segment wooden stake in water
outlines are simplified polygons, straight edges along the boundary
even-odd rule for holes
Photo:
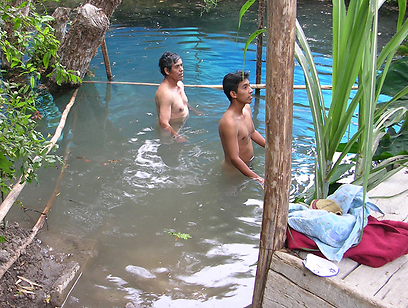
[[[110,81],[112,81],[113,78],[111,70],[110,62],[107,49],[105,37],[102,41],[101,48],[103,56],[105,67],[107,78]]]

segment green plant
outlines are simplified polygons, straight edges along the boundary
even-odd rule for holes
[[[205,12],[207,13],[212,9],[213,9],[217,6],[218,2],[218,0],[203,0],[204,4],[198,4],[201,8],[200,16],[202,16]]]
[[[400,122],[405,116],[406,111],[404,107],[390,108],[391,103],[408,93],[408,87],[404,88],[389,101],[378,108],[377,104],[383,83],[394,55],[408,33],[408,21],[403,22],[405,12],[406,0],[399,1],[400,9],[397,32],[386,46],[382,50],[377,56],[377,34],[378,10],[381,6],[382,2],[367,0],[350,0],[347,7],[343,0],[333,0],[333,48],[332,99],[329,105],[324,102],[318,74],[311,50],[299,22],[296,23],[297,41],[295,48],[295,55],[304,72],[305,80],[309,102],[312,113],[316,144],[315,182],[312,189],[307,192],[306,199],[321,198],[326,198],[329,193],[329,186],[339,180],[347,174],[354,173],[354,183],[362,185],[365,191],[399,170],[398,168],[384,175],[388,166],[397,164],[403,164],[408,160],[406,156],[401,155],[388,158],[375,165],[373,161],[373,156],[380,140],[386,133],[386,129]],[[348,129],[355,115],[358,120],[358,128],[356,133],[348,137]],[[355,153],[354,159],[349,163],[344,163],[345,156]],[[358,87],[357,93],[353,97],[352,90],[357,81]],[[244,7],[252,4],[255,0],[248,0]],[[252,35],[248,41],[252,40],[257,35]],[[241,10],[240,18],[246,12]],[[375,77],[382,73],[377,81]],[[330,106],[327,110],[326,105]]]
[[[0,188],[3,193],[9,192],[9,182],[23,174],[24,176],[21,180],[30,182],[36,178],[35,170],[43,166],[55,163],[58,158],[55,156],[46,154],[48,142],[41,133],[35,130],[37,123],[32,117],[36,110],[35,105],[35,100],[37,95],[34,91],[30,91],[30,85],[22,87],[18,85],[8,83],[3,81],[0,90],[1,95],[0,98],[0,167],[1,173]]]
[[[191,238],[191,235],[186,233],[176,232],[172,230],[166,230],[166,232],[170,235],[174,236],[176,241],[180,238],[181,239],[182,239],[186,240]]]
[[[16,178],[21,177],[22,182],[26,181],[30,182],[36,178],[36,170],[41,167],[55,163],[59,159],[55,155],[47,155],[48,143],[42,134],[36,130],[37,122],[39,118],[36,103],[39,91],[35,88],[40,84],[42,75],[50,71],[60,76],[60,82],[64,79],[74,79],[79,78],[65,71],[59,64],[57,54],[59,43],[53,35],[53,30],[48,23],[52,18],[48,16],[40,16],[34,12],[30,2],[25,2],[17,7],[13,7],[10,0],[0,1],[0,46],[3,60],[8,63],[2,63],[3,66],[8,66],[7,71],[1,69],[0,88],[0,189],[3,194],[9,191],[11,182]],[[23,14],[23,9],[28,9],[28,15]]]
[[[382,3],[368,0],[361,1],[351,0],[347,9],[343,1],[335,0],[333,4],[333,47],[332,100],[327,114],[320,88],[320,84],[311,52],[299,23],[297,23],[297,34],[299,45],[296,46],[296,58],[304,70],[309,100],[313,115],[317,157],[316,170],[315,193],[311,196],[318,199],[327,197],[330,184],[339,180],[344,171],[355,167],[354,182],[363,186],[366,190],[378,182],[378,173],[384,173],[388,164],[395,163],[395,158],[387,160],[376,166],[372,163],[374,153],[380,139],[385,133],[385,129],[393,124],[398,123],[403,119],[406,109],[387,109],[391,103],[408,92],[408,86],[380,108],[376,108],[383,82],[396,51],[408,33],[408,22],[402,23],[402,17],[405,11],[406,2],[401,3],[402,7],[398,24],[398,31],[386,46],[382,50],[377,56],[377,34],[378,10]],[[357,109],[358,130],[342,145],[346,132]],[[356,150],[354,163],[340,166],[347,154],[352,153],[353,146]],[[352,87],[358,81],[358,90],[350,101]],[[376,84],[376,77],[382,71],[382,77]],[[407,159],[403,157],[398,157],[400,163],[404,163]],[[336,153],[341,149],[340,155],[335,159]]]
[[[1,22],[4,26],[0,31],[0,44],[1,50],[5,58],[10,65],[11,71],[7,72],[8,74],[13,73],[22,76],[26,75],[30,82],[32,88],[41,80],[42,74],[46,74],[46,78],[56,74],[56,81],[58,85],[63,81],[71,80],[76,82],[80,80],[74,71],[66,71],[58,62],[59,57],[57,53],[60,43],[54,36],[54,30],[49,23],[54,19],[49,15],[42,16],[36,13],[31,2],[24,2],[20,5],[16,7],[11,5],[11,0],[7,0],[0,3]],[[22,14],[23,9],[28,9],[29,15]]]

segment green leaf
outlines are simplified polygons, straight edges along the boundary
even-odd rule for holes
[[[247,41],[246,41],[244,49],[243,63],[243,67],[242,71],[244,75],[244,71],[245,61],[246,53],[250,43],[259,35],[263,35],[262,34],[268,30],[266,29],[260,29],[251,34],[251,35]]]
[[[242,18],[243,16],[246,12],[252,5],[256,0],[247,0],[245,4],[241,7],[239,18],[238,29],[240,29],[241,23]]]
[[[381,93],[392,97],[397,94],[400,90],[405,88],[408,84],[408,55],[393,62],[390,67],[385,78],[384,83],[381,90]],[[408,100],[408,95],[404,95],[403,99]]]
[[[191,235],[186,233],[176,232],[172,230],[166,230],[168,234],[174,236],[175,238],[175,240],[182,239],[186,240],[191,238]]]
[[[51,52],[48,52],[44,54],[43,61],[44,66],[47,70],[51,57]]]

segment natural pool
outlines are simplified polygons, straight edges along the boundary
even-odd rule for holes
[[[225,181],[220,166],[223,154],[217,131],[218,121],[228,106],[228,100],[221,90],[187,87],[186,93],[192,106],[203,112],[203,116],[191,115],[181,133],[189,140],[188,144],[161,145],[155,130],[156,114],[154,99],[156,87],[118,84],[86,84],[81,87],[60,142],[59,155],[69,151],[68,164],[58,196],[49,215],[47,227],[40,231],[45,243],[55,243],[55,238],[71,237],[84,242],[90,241],[90,257],[81,270],[82,274],[64,307],[123,307],[129,301],[144,307],[245,307],[251,303],[262,213],[263,191],[257,183],[242,177],[233,182]],[[106,37],[109,54],[115,81],[160,83],[162,78],[156,62],[166,49],[179,53],[184,61],[184,83],[188,85],[221,84],[224,74],[242,68],[243,48],[248,31],[237,34],[235,27],[217,29],[198,19],[180,27],[149,26],[113,24]],[[296,89],[294,96],[292,194],[303,191],[310,182],[313,168],[314,142],[306,93]],[[298,17],[311,22],[305,24],[305,30],[313,28],[311,42],[314,46],[323,84],[330,84],[331,59],[328,52],[330,41],[315,39],[320,37],[315,28],[317,22],[327,23],[327,14],[319,7],[311,13],[310,6],[305,8],[306,15]],[[60,169],[49,169],[40,171],[40,186],[31,185],[25,188],[21,198],[26,207],[41,210],[54,189]],[[45,99],[40,111],[46,116],[43,124],[45,132],[53,133],[62,111],[72,93],[52,100]],[[254,125],[264,135],[265,130],[265,94],[263,89],[252,105]],[[88,80],[107,81],[102,56],[99,52],[91,64],[91,76]],[[255,51],[253,45],[246,55],[245,68],[251,72],[250,81],[255,82]],[[264,149],[255,146],[254,168],[259,175],[264,173]],[[37,219],[34,214],[24,215],[16,208],[10,215],[25,216],[28,226]],[[192,239],[184,240],[168,235],[168,230],[190,234]],[[295,67],[295,84],[305,84],[299,66]],[[227,17],[237,19],[239,7]],[[327,29],[321,29],[320,33],[327,36]]]

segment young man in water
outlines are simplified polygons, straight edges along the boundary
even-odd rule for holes
[[[252,100],[252,95],[253,91],[248,80],[249,73],[243,74],[240,70],[235,73],[230,73],[225,76],[223,80],[223,88],[224,92],[230,101],[230,105],[222,117],[219,123],[219,134],[224,152],[224,160],[223,165],[229,167],[234,167],[240,171],[244,175],[253,179],[263,186],[265,180],[256,174],[251,168],[251,162],[254,156],[252,141],[265,148],[265,139],[259,132],[255,130],[252,118],[250,104]]]
[[[158,118],[158,122],[160,126],[162,140],[166,143],[170,143],[172,137],[176,142],[183,143],[188,142],[187,139],[179,135],[179,131],[185,122],[189,114],[189,109],[188,100],[184,90],[183,77],[183,62],[178,54],[169,52],[165,52],[159,60],[159,66],[164,79],[158,88],[155,94],[155,100]]]

